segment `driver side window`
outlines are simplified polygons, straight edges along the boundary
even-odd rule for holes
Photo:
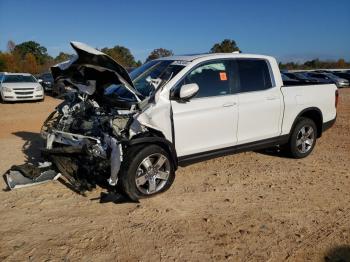
[[[216,96],[220,96],[230,94],[230,84],[231,77],[229,67],[229,61],[224,61],[216,60],[201,65],[192,70],[185,78],[182,82],[182,85],[187,84],[196,83],[199,87],[199,91],[195,98],[199,98]]]

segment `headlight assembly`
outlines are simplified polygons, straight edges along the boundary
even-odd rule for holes
[[[12,89],[7,87],[3,87],[3,91],[6,92],[12,92]]]

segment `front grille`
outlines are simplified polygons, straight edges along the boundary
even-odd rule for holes
[[[15,92],[16,95],[32,95],[33,93],[33,91],[28,91],[30,92]]]
[[[12,89],[16,91],[19,90],[17,91],[24,90],[29,90],[34,91],[34,88],[14,88]]]
[[[33,96],[16,96],[16,98],[20,99],[21,98],[33,98]]]

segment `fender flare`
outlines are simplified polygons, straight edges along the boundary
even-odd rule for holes
[[[322,127],[323,123],[323,115],[321,110],[317,107],[310,107],[303,109],[295,118],[295,119],[291,127],[289,134],[290,137],[292,133],[299,118],[304,114],[310,111],[317,111],[321,118],[321,126],[320,126],[316,123],[315,123],[317,127],[317,133],[318,131],[317,137],[321,137],[323,129]]]
[[[143,144],[155,144],[160,146],[168,152],[173,162],[175,171],[177,170],[178,166],[178,160],[176,150],[174,146],[170,141],[165,138],[161,137],[149,136],[151,137],[140,137],[132,139],[126,144],[129,146],[131,146]]]

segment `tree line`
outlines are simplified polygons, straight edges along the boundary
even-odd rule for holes
[[[350,61],[346,61],[342,58],[335,61],[322,61],[318,59],[315,59],[307,61],[303,63],[287,62],[289,63],[279,63],[279,66],[281,70],[302,70],[323,69],[341,69],[345,68],[349,69],[350,67]]]
[[[47,48],[34,41],[28,41],[18,44],[16,44],[10,40],[7,45],[7,49],[4,53],[0,51],[0,72],[26,72],[34,74],[45,72],[47,72],[52,65],[65,61],[72,57],[72,54],[61,52],[55,57],[50,56],[47,52]],[[143,64],[140,60],[136,61],[130,50],[123,46],[117,45],[111,48],[107,47],[102,48],[101,51],[107,54],[127,68],[137,67]],[[328,68],[350,68],[350,63],[341,58],[337,62],[327,61],[321,61],[317,59],[316,60],[308,61],[303,64],[292,63],[279,64],[281,69],[305,69]],[[235,40],[225,39],[221,42],[215,43],[209,51],[212,53],[229,53],[240,50]],[[157,48],[150,52],[145,62],[162,57],[172,56],[174,51],[163,48]]]

